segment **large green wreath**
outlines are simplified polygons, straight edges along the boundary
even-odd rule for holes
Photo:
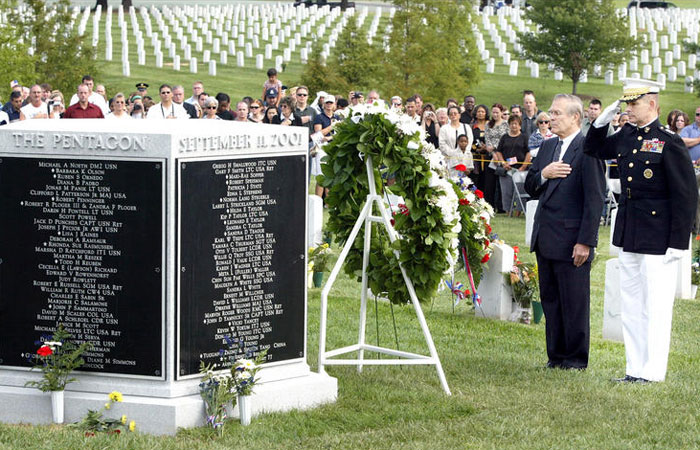
[[[463,247],[477,287],[481,274],[481,265],[488,260],[490,250],[488,221],[493,212],[490,206],[482,199],[483,195],[473,187],[463,189],[449,179],[438,150],[423,140],[423,133],[411,119],[377,104],[352,108],[346,119],[336,124],[334,139],[323,148],[326,153],[322,167],[323,174],[316,177],[319,184],[330,189],[326,201],[330,208],[327,228],[341,246],[345,244],[366,200],[369,190],[364,156],[369,155],[372,159],[377,192],[381,195],[387,188],[393,194],[403,197],[405,203],[394,213],[394,226],[401,237],[392,244],[382,225],[373,226],[369,262],[367,273],[369,286],[373,293],[385,293],[393,303],[407,303],[410,299],[394,250],[398,250],[401,263],[412,281],[419,300],[425,302],[433,299],[443,278],[448,276],[461,256]],[[364,224],[347,257],[344,268],[348,274],[361,280]],[[449,211],[453,200],[455,214],[449,223],[444,216],[444,211]],[[400,205],[390,205],[395,209]]]

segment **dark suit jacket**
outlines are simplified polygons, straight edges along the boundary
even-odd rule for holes
[[[531,250],[546,258],[562,261],[570,261],[574,245],[578,243],[593,247],[597,245],[598,231],[604,200],[604,172],[600,161],[583,153],[584,136],[579,132],[573,140],[564,155],[563,161],[571,166],[572,171],[567,177],[542,181],[541,175],[542,169],[552,162],[558,138],[546,139],[540,148],[538,155],[528,173],[525,184],[526,191],[534,198],[539,198],[539,204],[535,218],[531,242]],[[592,260],[594,252],[590,251],[589,261]]]
[[[185,109],[191,119],[196,119],[198,118],[197,113],[195,106],[186,102],[182,103],[182,105]]]

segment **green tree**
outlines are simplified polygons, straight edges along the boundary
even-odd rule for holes
[[[448,1],[442,0],[393,0],[397,10],[391,23],[392,29],[389,39],[389,47],[383,58],[383,70],[382,89],[386,92],[406,97],[417,92],[435,101],[443,101],[459,92],[465,93],[479,82],[480,77],[479,68],[480,57],[476,49],[474,36],[471,29],[471,18],[472,2],[463,0]]]
[[[0,67],[4,67],[0,74],[0,86],[2,87],[1,96],[3,101],[9,100],[10,84],[11,80],[18,80],[19,83],[24,85],[32,83],[36,78],[34,70],[36,57],[31,55],[29,50],[30,44],[24,39],[19,27],[13,26],[13,22],[9,19],[0,26]],[[0,0],[0,11],[13,11],[17,6],[17,0]]]
[[[77,26],[71,19],[71,6],[69,0],[57,0],[50,8],[45,0],[25,0],[24,4],[26,9],[20,14],[15,8],[10,14],[8,25],[32,44],[34,49],[33,64],[36,82],[49,82],[54,89],[59,89],[65,93],[74,92],[84,74],[97,75],[97,65],[95,61],[95,51],[86,37],[78,35]]]
[[[373,88],[381,66],[381,54],[376,48],[367,42],[367,34],[363,28],[358,28],[355,18],[351,18],[339,36],[328,65],[335,73],[336,85],[331,88],[344,93],[352,90]]]
[[[573,81],[572,93],[576,94],[578,83],[584,71],[591,72],[595,65],[606,67],[619,64],[624,61],[626,55],[638,48],[637,40],[629,35],[628,24],[624,18],[616,14],[613,0],[584,1],[576,0],[529,0],[531,7],[526,10],[524,17],[532,21],[538,28],[533,32],[519,32],[518,36],[523,48],[524,57],[540,64],[551,64]]]
[[[337,73],[333,70],[329,64],[325,64],[321,57],[320,43],[316,42],[312,47],[309,57],[301,76],[301,84],[309,88],[309,94],[314,94],[319,91],[344,92],[338,89],[343,83],[339,81]]]

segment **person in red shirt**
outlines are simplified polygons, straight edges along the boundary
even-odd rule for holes
[[[90,95],[89,87],[85,84],[81,84],[78,88],[78,94],[79,102],[66,109],[63,118],[105,118],[100,108],[97,106],[88,102],[88,99]]]

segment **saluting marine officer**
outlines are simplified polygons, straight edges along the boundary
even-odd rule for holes
[[[658,121],[659,83],[640,79],[625,79],[623,83],[623,96],[603,111],[591,128],[586,139],[584,152],[602,159],[617,159],[622,189],[613,237],[613,244],[622,248],[619,255],[620,270],[621,316],[626,357],[626,376],[615,381],[645,383],[651,381],[664,381],[666,373],[671,332],[672,314],[678,267],[677,261],[688,247],[698,196],[693,167],[687,150],[681,138]],[[626,111],[634,125],[627,123],[616,133],[606,138],[608,126],[621,100],[627,103]]]

